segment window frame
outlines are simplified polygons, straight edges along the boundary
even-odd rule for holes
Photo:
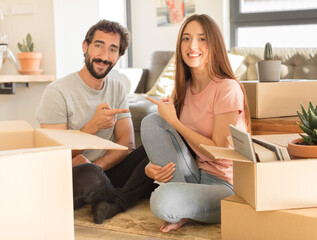
[[[128,67],[133,67],[133,62],[132,53],[133,55],[132,48],[132,29],[131,12],[131,0],[126,0],[126,9],[127,17],[126,19],[127,23],[127,27],[130,33],[130,42],[129,46],[131,46],[127,49],[128,57]]]
[[[313,24],[317,24],[317,9],[299,10],[286,11],[266,12],[241,13],[241,4],[240,0],[230,0],[230,48],[231,48],[237,45],[238,35],[238,31],[237,31],[239,27],[254,27],[267,26],[296,25]]]

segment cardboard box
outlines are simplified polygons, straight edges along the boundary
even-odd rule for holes
[[[92,135],[86,134],[79,131],[63,130],[39,129],[33,130],[29,124],[23,121],[5,121],[0,123],[0,187],[1,191],[0,206],[1,217],[0,224],[0,239],[22,239],[39,240],[74,239],[73,203],[72,182],[71,149],[127,149],[124,147]]]
[[[259,162],[255,163],[248,161],[240,162],[229,157],[228,150],[224,150],[227,155],[222,155],[224,159],[232,159],[233,160],[233,190],[238,195],[257,211],[264,211],[282,209],[287,209],[311,207],[317,207],[317,192],[313,189],[317,189],[317,159],[303,159],[286,161]],[[289,140],[294,139],[297,134],[284,134],[280,135],[269,135],[257,136],[257,138],[261,138],[268,141],[285,146]],[[221,148],[217,153],[220,159]],[[210,154],[214,154],[211,150]]]
[[[252,118],[269,118],[273,117],[294,116],[298,115],[296,111],[300,109],[300,103],[307,107],[310,100],[315,104],[317,103],[317,97],[316,93],[317,85],[317,80],[285,80],[285,79],[278,82],[272,82],[260,83],[257,81],[241,81],[245,88],[248,100],[250,110],[250,114]]]
[[[236,195],[226,198],[221,201],[221,228],[222,240],[299,240],[297,239],[306,240],[310,240],[317,239],[317,208],[312,208],[288,210],[281,210],[262,212],[257,212]]]

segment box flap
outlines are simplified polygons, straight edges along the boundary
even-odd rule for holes
[[[19,155],[27,153],[32,153],[43,152],[55,150],[62,150],[66,148],[63,146],[51,146],[53,147],[49,147],[33,148],[29,148],[13,149],[13,148],[8,150],[0,151],[0,157],[6,156]]]
[[[259,164],[251,164],[240,162],[234,162],[233,165],[233,191],[247,202],[248,202],[248,204],[254,208],[256,208],[257,200],[257,168]],[[271,164],[269,163],[264,163],[267,164]]]
[[[33,130],[31,126],[25,121],[20,120],[18,121],[0,121],[0,150],[21,149],[28,148],[32,148],[33,146]]]
[[[227,159],[230,160],[241,162],[245,162],[252,163],[252,161],[234,150],[234,149],[225,148],[221,147],[213,146],[208,145],[200,144],[199,148],[201,149],[204,154],[213,160]]]
[[[25,121],[21,120],[17,120],[13,121],[0,121],[0,133],[3,132],[13,132],[29,130],[29,131],[33,130],[33,129],[30,124]]]
[[[127,150],[128,148],[124,146],[115,143],[108,140],[103,139],[97,136],[85,133],[78,130],[67,130],[45,129],[35,129],[40,134],[45,134],[47,141],[51,143],[55,146],[58,144],[74,150],[91,149],[102,149],[123,150]],[[42,143],[35,143],[35,145],[43,145],[43,141]]]

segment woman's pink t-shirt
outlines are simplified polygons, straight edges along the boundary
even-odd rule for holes
[[[239,111],[239,118],[236,126],[242,130],[246,130],[244,110],[244,96],[240,86],[235,80],[229,79],[215,79],[210,82],[204,90],[197,94],[192,94],[189,84],[187,88],[185,99],[180,115],[180,121],[186,126],[198,133],[206,137],[211,139],[213,133],[214,115],[224,113],[235,111]],[[218,161],[214,161],[205,156],[192,146],[191,146],[197,155],[196,160],[199,168],[211,174],[232,184],[233,182],[233,176],[232,161],[223,159]]]

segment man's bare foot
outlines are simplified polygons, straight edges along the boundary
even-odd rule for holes
[[[191,221],[192,221],[194,220],[183,218],[185,219],[181,219],[179,222],[175,223],[169,223],[167,222],[163,223],[163,224],[160,229],[161,232],[166,233],[170,231],[179,229],[180,228],[187,223]]]

